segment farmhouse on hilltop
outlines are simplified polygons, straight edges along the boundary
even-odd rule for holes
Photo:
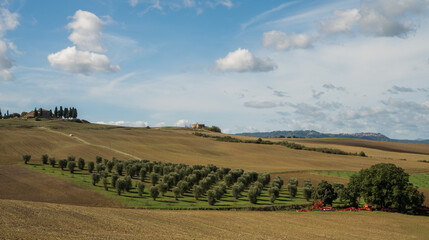
[[[205,128],[205,124],[195,123],[196,124],[192,124],[192,128],[198,129],[202,129]]]
[[[52,117],[51,114],[50,110],[42,109],[38,109],[37,112],[37,117],[42,118],[50,118]],[[34,111],[32,111],[26,114],[27,115],[22,116],[23,119],[34,118]]]

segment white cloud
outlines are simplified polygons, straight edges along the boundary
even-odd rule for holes
[[[229,52],[226,57],[216,60],[216,70],[226,72],[226,71],[241,72],[264,72],[271,71],[276,69],[276,65],[269,59],[262,59],[255,56],[250,52],[246,49],[240,48],[233,52]]]
[[[13,51],[18,54],[20,54],[13,42],[2,39],[6,31],[15,29],[19,24],[18,17],[20,16],[16,13],[11,13],[8,9],[0,8],[0,81],[6,81],[13,80],[14,76],[10,70],[13,66],[13,59],[9,58],[8,53],[8,46]]]
[[[159,122],[155,124],[155,127],[162,127],[166,125],[165,122]]]
[[[145,127],[149,126],[148,122],[144,121],[137,121],[133,122],[125,121],[110,121],[106,122],[102,121],[97,121],[99,122],[95,122],[96,124],[111,125],[120,126],[137,127]]]
[[[138,0],[129,0],[129,4],[133,7],[134,7],[138,4]]]
[[[321,30],[326,33],[334,33],[347,32],[351,31],[358,21],[360,20],[361,16],[358,9],[349,9],[351,10],[339,11],[334,11],[335,18],[324,19],[320,21]]]
[[[120,70],[120,67],[117,65],[112,65],[108,57],[102,54],[95,53],[87,51],[83,51],[77,50],[75,46],[71,47],[68,47],[56,53],[51,54],[47,57],[52,67],[58,67],[66,71],[73,73],[82,73],[88,75],[94,72],[116,72]]]
[[[178,120],[175,124],[175,126],[181,127],[185,127],[189,125],[189,121],[187,120]]]
[[[8,9],[2,8],[0,8],[0,37],[2,37],[7,30],[12,30],[16,28],[19,24],[18,17],[19,19],[19,14],[17,13],[11,13]]]
[[[245,107],[261,109],[269,108],[273,108],[277,106],[277,104],[269,101],[261,101],[263,102],[257,101],[247,101],[249,102],[245,102],[244,105]]]
[[[327,33],[350,32],[357,26],[360,32],[371,36],[406,37],[410,31],[415,30],[415,19],[420,15],[427,13],[429,8],[429,2],[425,0],[375,0],[373,1],[361,1],[361,5],[360,9],[351,9],[343,11],[334,11],[335,18],[332,18],[319,20],[322,32]]]
[[[104,50],[101,45],[101,30],[103,29],[104,25],[103,21],[94,14],[87,11],[77,10],[73,17],[73,21],[67,25],[67,28],[73,29],[73,31],[69,37],[69,40],[79,47],[80,50],[89,51],[103,52]]]
[[[195,0],[183,0],[183,5],[186,7],[194,7],[195,5]]]
[[[218,0],[217,3],[217,4],[225,6],[229,8],[232,8],[233,6],[233,2],[232,4],[231,0]]]
[[[74,30],[69,37],[69,40],[76,44],[79,49],[76,48],[76,46],[68,47],[58,52],[48,55],[48,60],[52,67],[57,67],[63,70],[73,73],[81,73],[87,75],[96,72],[116,72],[120,70],[119,65],[111,65],[109,58],[105,55],[94,52],[101,52],[105,51],[101,46],[100,42],[101,40],[101,31],[104,25],[103,21],[94,14],[86,11],[78,10],[73,17],[73,21],[66,26]]]
[[[0,39],[0,80],[8,81],[9,80],[13,80],[14,78],[13,74],[10,71],[11,67],[12,69],[13,63],[12,65],[13,60],[8,57],[7,46],[5,42]]]
[[[288,50],[292,48],[306,48],[310,47],[314,39],[310,36],[306,34],[293,34],[289,36],[286,33],[278,31],[272,31],[268,32],[264,32],[262,42],[265,47],[272,47],[276,49],[277,50]]]

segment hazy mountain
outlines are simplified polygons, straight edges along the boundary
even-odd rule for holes
[[[379,141],[398,142],[421,143],[425,144],[429,144],[429,140],[420,139],[416,140],[396,139],[392,139],[380,133],[354,133],[350,134],[342,133],[338,134],[326,133],[322,133],[312,130],[299,130],[295,131],[280,131],[264,132],[242,133],[235,134],[242,136],[261,137],[268,138],[277,138],[281,137],[290,138],[296,137],[297,138],[351,138],[371,140]]]

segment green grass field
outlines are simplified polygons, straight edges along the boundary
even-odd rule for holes
[[[231,189],[227,189],[226,193],[216,204],[212,206],[208,204],[206,194],[197,201],[190,190],[176,201],[171,189],[163,196],[160,195],[155,201],[149,196],[149,189],[152,185],[148,176],[145,180],[145,188],[143,196],[139,198],[135,185],[139,180],[133,178],[133,187],[130,192],[124,192],[119,196],[109,182],[109,188],[107,192],[100,181],[96,186],[92,186],[91,175],[85,170],[77,170],[72,174],[66,170],[64,171],[57,167],[53,168],[47,165],[31,164],[26,165],[21,164],[31,170],[40,172],[63,179],[77,185],[97,191],[106,197],[120,200],[124,204],[129,207],[136,208],[161,209],[236,209],[251,207],[268,207],[272,206],[279,207],[290,207],[306,205],[311,203],[305,200],[302,194],[302,189],[298,188],[298,193],[296,197],[291,198],[287,190],[287,186],[283,186],[280,192],[280,196],[273,204],[269,200],[268,189],[270,186],[266,186],[258,198],[258,202],[255,204],[250,203],[247,197],[248,187],[243,191],[242,195],[239,199],[235,199],[231,193]],[[221,184],[220,180],[216,184]],[[336,202],[337,205],[343,203]]]

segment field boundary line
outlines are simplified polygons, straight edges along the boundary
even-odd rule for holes
[[[74,136],[71,136],[63,132],[58,131],[48,128],[44,127],[40,127],[38,128],[52,133],[59,134],[64,136],[73,138],[74,139],[83,144],[93,146],[110,150],[118,153],[124,155],[128,156],[134,159],[140,159],[140,158],[134,155],[118,150],[104,145],[94,144],[87,141],[79,137],[72,135]]]

